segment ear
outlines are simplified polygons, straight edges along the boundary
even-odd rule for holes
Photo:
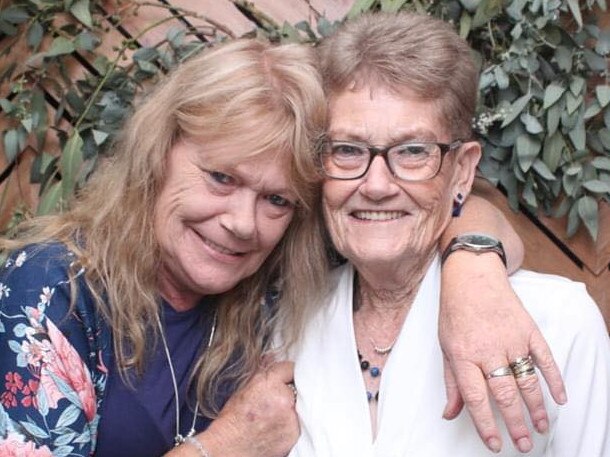
[[[481,157],[481,146],[477,141],[465,142],[456,153],[454,163],[454,173],[452,187],[453,195],[460,193],[465,196],[470,193],[476,173],[477,166]]]

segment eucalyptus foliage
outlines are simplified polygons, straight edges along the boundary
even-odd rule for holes
[[[371,10],[397,11],[405,9],[434,15],[454,24],[459,33],[468,40],[481,63],[480,102],[473,125],[484,147],[481,174],[505,190],[514,209],[520,204],[557,216],[568,215],[567,235],[574,234],[582,222],[595,240],[597,235],[599,203],[610,199],[610,91],[607,55],[610,51],[610,30],[601,30],[595,25],[596,13],[607,8],[602,0],[510,0],[357,0],[348,16]],[[82,185],[107,147],[143,87],[180,61],[207,45],[198,30],[169,30],[164,40],[152,47],[139,47],[137,37],[123,39],[110,58],[97,50],[100,42],[120,19],[105,14],[96,0],[18,0],[0,12],[0,48],[4,61],[11,63],[0,70],[0,82],[10,81],[10,94],[0,99],[3,116],[11,121],[2,136],[8,162],[17,161],[28,143],[38,154],[31,171],[31,181],[41,183],[41,198],[37,213],[43,214],[63,208],[72,194]],[[232,0],[234,4],[256,21],[258,28],[252,33],[276,41],[315,42],[338,26],[319,15],[315,31],[307,22],[279,25],[247,1]],[[59,135],[62,151],[59,155],[48,149],[46,141],[50,128]],[[78,57],[89,71],[79,77],[70,76],[67,65]],[[10,55],[13,42],[26,40],[31,56]],[[205,38],[212,41],[231,33],[217,24],[211,24],[213,30]],[[120,3],[133,14],[146,2],[124,1]],[[49,116],[46,105],[50,98],[58,101],[54,116]],[[178,8],[171,13],[185,18],[198,15]],[[142,33],[165,22],[161,20]]]
[[[392,12],[405,9],[434,15],[454,24],[462,37],[468,40],[481,63],[480,94],[478,113],[472,124],[484,147],[484,157],[480,166],[481,173],[492,182],[503,187],[513,208],[517,209],[520,202],[535,210],[540,209],[555,216],[568,215],[567,234],[572,236],[582,222],[595,240],[598,232],[598,203],[610,200],[610,89],[607,57],[610,50],[610,30],[601,30],[596,24],[596,14],[607,9],[604,0],[588,0],[584,3],[572,0],[442,0],[431,2],[415,0],[359,0],[349,14],[355,15],[367,10],[378,9]]]

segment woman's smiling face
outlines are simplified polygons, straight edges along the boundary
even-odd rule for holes
[[[160,247],[162,265],[159,275],[159,286],[162,295],[176,307],[187,308],[195,304],[202,296],[226,292],[242,280],[256,272],[281,239],[292,219],[296,198],[289,181],[289,153],[266,153],[245,159],[234,165],[210,165],[210,159],[222,156],[223,149],[234,156],[236,151],[227,151],[234,146],[214,142],[201,145],[189,140],[180,140],[168,154],[166,179],[156,205],[155,234]]]
[[[375,157],[366,175],[358,179],[345,181],[326,179],[323,189],[323,207],[326,223],[335,246],[340,253],[355,264],[369,267],[394,268],[427,254],[434,248],[449,220],[453,198],[457,192],[467,193],[470,188],[461,189],[456,157],[461,150],[448,152],[437,176],[426,181],[408,182],[394,177],[382,157]],[[399,95],[379,87],[374,89],[365,86],[356,90],[346,90],[332,97],[330,103],[330,123],[328,137],[334,141],[351,141],[382,147],[410,141],[423,141],[450,143],[457,139],[451,137],[443,122],[435,102],[423,100],[408,90],[402,90]],[[471,142],[459,148],[469,150]]]

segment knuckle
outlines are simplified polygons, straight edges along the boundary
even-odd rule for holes
[[[527,376],[516,380],[519,387],[522,393],[527,394],[536,394],[540,391],[538,379],[536,375],[530,375],[532,376]]]
[[[510,384],[496,386],[492,391],[497,404],[501,409],[508,408],[514,406],[517,402],[519,397],[516,389]]]
[[[465,389],[462,393],[462,397],[465,403],[468,405],[469,409],[478,409],[482,407],[487,401],[487,397],[485,393],[478,389],[471,388]]]

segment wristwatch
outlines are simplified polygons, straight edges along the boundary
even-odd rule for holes
[[[506,255],[502,243],[497,239],[489,235],[476,233],[471,233],[469,234],[464,234],[454,237],[442,254],[441,259],[441,264],[444,263],[449,255],[458,250],[466,250],[477,254],[489,252],[495,252],[501,259],[504,265],[507,266]]]

